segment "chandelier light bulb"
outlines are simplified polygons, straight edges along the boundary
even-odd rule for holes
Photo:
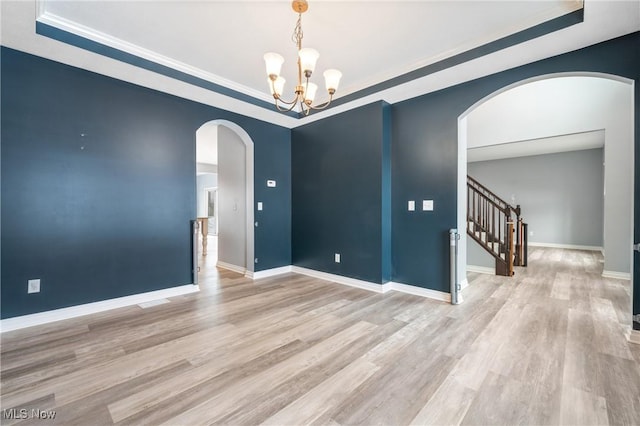
[[[267,79],[272,96],[276,97],[280,97],[284,91],[284,85],[286,81],[286,79],[280,76],[273,80],[270,78]]]
[[[318,87],[316,84],[312,83],[308,83],[304,94],[304,100],[307,105],[311,104],[315,98],[315,97]]]
[[[283,57],[277,53],[271,52],[267,52],[264,56],[267,74],[271,79],[277,78],[280,74],[282,65],[284,61]]]
[[[339,70],[333,69],[327,69],[323,74],[327,91],[332,95],[337,91],[342,74]]]
[[[298,53],[301,67],[306,77],[309,78],[315,69],[316,63],[319,57],[319,53],[317,50],[310,48],[301,48]]]

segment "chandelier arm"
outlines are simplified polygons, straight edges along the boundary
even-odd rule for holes
[[[295,104],[298,100],[298,96],[297,94],[293,101],[289,102],[282,99],[278,93],[276,96],[275,83],[275,79],[271,79],[271,84],[272,90],[276,105],[277,107],[278,101],[279,101],[284,104],[289,105],[295,105]],[[288,112],[290,110],[283,110],[279,108],[278,107],[279,110],[284,112]]]
[[[283,108],[278,105],[278,99],[276,99],[275,105],[278,111],[283,112],[289,112],[293,110],[293,109],[297,104],[297,99],[292,102],[282,102],[288,105],[292,105],[288,108]]]
[[[276,99],[276,102],[278,102],[278,101],[283,104],[288,105],[296,104],[298,100],[298,98],[293,99],[295,100],[290,101],[286,101],[279,97],[274,99]]]
[[[325,103],[318,106],[307,105],[309,109],[318,110],[322,110],[326,108],[330,105],[332,101],[333,95],[330,95],[330,99],[326,102]]]

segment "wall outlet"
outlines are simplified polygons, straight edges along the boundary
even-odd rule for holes
[[[408,211],[415,211],[415,202],[414,200],[410,200],[409,202],[408,200]]]
[[[30,279],[32,280],[28,280],[28,293],[39,293],[40,291],[40,279]]]
[[[422,210],[425,211],[433,211],[434,209],[434,205],[433,200],[423,200],[422,203]]]
[[[335,261],[335,263],[340,263],[341,261],[341,255],[339,253],[335,253],[334,257]]]

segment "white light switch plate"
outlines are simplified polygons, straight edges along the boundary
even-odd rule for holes
[[[262,202],[258,202],[257,205],[257,209],[258,211],[262,211],[263,209],[263,204]]]
[[[415,202],[414,200],[410,200],[409,202],[408,200],[408,211],[415,211]]]
[[[33,280],[28,280],[28,293],[39,293],[40,291],[40,279],[31,279]]]
[[[434,210],[434,207],[433,200],[423,200],[422,210],[425,211],[430,211]]]
[[[341,259],[341,255],[339,253],[335,253],[335,263],[340,263]]]
[[[267,186],[270,187],[276,187],[276,181],[274,180],[267,180]]]

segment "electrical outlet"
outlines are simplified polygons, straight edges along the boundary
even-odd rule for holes
[[[39,293],[40,291],[40,279],[30,279],[32,280],[28,280],[28,293]]]
[[[339,253],[335,253],[334,259],[335,257],[335,263],[340,263],[341,261],[341,255]]]

